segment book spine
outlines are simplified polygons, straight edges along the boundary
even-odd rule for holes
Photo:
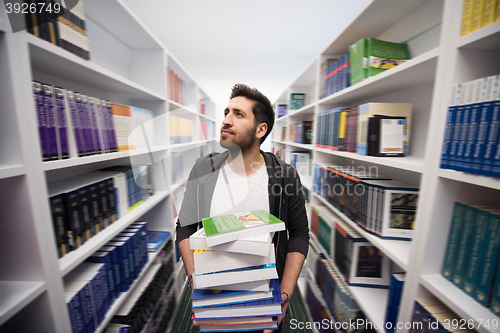
[[[93,140],[94,145],[93,146],[94,150],[96,154],[101,154],[102,150],[101,149],[101,143],[100,145],[101,140],[99,134],[99,130],[96,111],[95,106],[95,100],[93,97],[89,97],[88,100],[88,107],[90,114],[91,123]]]
[[[499,0],[485,0],[484,10],[483,19],[482,17],[483,23],[483,27],[493,23],[496,21],[496,9],[497,1]]]
[[[454,170],[459,171],[463,171],[464,164],[463,163],[466,143],[468,136],[469,127],[471,116],[473,109],[473,105],[470,104],[465,106],[464,111],[462,117],[460,133],[460,137],[459,139],[455,156],[451,161],[451,165]]]
[[[64,91],[63,89],[58,87],[54,87],[54,100],[56,112],[57,125],[58,137],[58,145],[60,153],[61,159],[65,159],[69,158],[69,147],[67,129],[68,125],[67,124]]]
[[[40,83],[33,81],[32,83],[32,87],[34,98],[34,103],[35,109],[37,116],[38,130],[40,146],[42,158],[43,161],[49,161],[50,159],[48,145],[48,141],[46,133],[47,131],[44,101],[42,86]]]
[[[471,32],[475,31],[483,27],[483,18],[484,14],[485,2],[487,0],[474,0],[473,3],[472,15]]]
[[[475,295],[475,299],[484,306],[488,306],[490,302],[490,297],[494,275],[496,267],[498,264],[498,253],[500,245],[500,214],[491,213],[489,217],[487,232],[484,249],[479,267]]]
[[[492,116],[491,121],[488,126],[489,127],[482,167],[482,174],[486,176],[490,176],[494,157],[496,152],[496,148],[499,136],[500,112],[500,101],[496,101],[492,103],[493,105]]]
[[[468,171],[475,174],[480,174],[481,172],[483,162],[483,158],[486,152],[487,140],[489,136],[490,124],[492,119],[493,111],[493,102],[483,102],[481,106],[479,125],[477,133],[476,143],[472,155],[471,167]]]
[[[447,279],[451,281],[454,273],[455,261],[457,257],[461,237],[465,207],[465,205],[459,202],[455,202],[454,206],[453,213],[452,221],[449,234],[448,239],[442,270],[442,275]]]
[[[44,84],[42,86],[43,91],[44,107],[46,119],[46,137],[48,141],[48,154],[50,160],[54,160],[58,159],[58,154],[56,132],[56,118],[53,97],[54,96],[52,86]]]
[[[64,207],[64,201],[62,195],[57,195],[49,198],[52,220],[54,228],[54,232],[58,254],[58,258],[65,256],[69,250],[67,232],[67,226],[66,213]]]
[[[464,0],[463,4],[462,17],[461,25],[460,36],[463,36],[470,33],[472,31],[471,28],[473,13],[473,4],[475,0]]]
[[[72,330],[73,333],[86,333],[86,327],[84,326],[84,322],[82,317],[82,313],[80,299],[78,294],[75,294],[67,304],[68,311],[70,319]]]
[[[474,224],[476,208],[468,205],[464,213],[464,221],[462,235],[460,242],[460,246],[458,250],[458,254],[454,271],[452,281],[457,287],[462,288],[464,279],[464,273],[468,264],[469,255],[471,251],[471,240],[473,236]]]
[[[489,212],[482,210],[478,210],[476,214],[472,239],[471,251],[464,277],[463,289],[468,295],[473,296],[476,291],[476,280],[477,274],[480,269],[479,262],[484,254],[483,248],[484,248],[489,217]]]

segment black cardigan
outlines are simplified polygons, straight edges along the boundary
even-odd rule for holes
[[[271,153],[260,151],[264,158],[269,177],[268,188],[270,213],[285,222],[286,230],[275,233],[273,240],[275,248],[277,272],[281,282],[287,252],[298,252],[307,257],[309,245],[309,230],[304,198],[301,191],[302,186],[298,175],[295,169]],[[190,173],[176,228],[176,243],[188,237],[196,231],[199,223],[204,218],[209,217],[211,203],[220,168],[223,166],[229,155],[229,150],[222,153],[212,153],[198,159]]]

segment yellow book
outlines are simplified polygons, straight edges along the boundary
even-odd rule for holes
[[[485,4],[486,0],[474,0],[474,2],[472,16],[471,32],[475,31],[483,27],[483,19]]]
[[[496,21],[499,21],[500,19],[500,0],[497,0],[495,12],[496,12]]]
[[[346,118],[347,113],[346,111],[342,111],[340,114],[339,124],[338,145],[338,149],[339,151],[343,151],[344,150],[345,138]]]
[[[475,0],[464,0],[463,7],[462,18],[460,36],[463,36],[471,32],[472,14],[473,4]]]
[[[484,12],[483,17],[483,27],[493,23],[496,21],[496,12],[498,0],[485,0]]]

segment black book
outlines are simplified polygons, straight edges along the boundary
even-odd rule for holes
[[[368,156],[391,157],[395,157],[404,156],[406,129],[406,117],[393,116],[375,115],[374,117],[370,117],[368,123],[368,151],[367,149]]]
[[[62,194],[58,194],[50,197],[49,200],[50,205],[55,237],[58,255],[58,258],[65,256],[71,250],[71,246],[68,242],[67,225],[66,213],[65,210],[64,199]]]

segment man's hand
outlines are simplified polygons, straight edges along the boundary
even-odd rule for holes
[[[280,325],[286,313],[289,303],[290,300],[285,293],[282,293],[283,300],[282,307],[283,316],[278,316],[278,326]],[[271,333],[275,330],[264,330],[263,333]]]

